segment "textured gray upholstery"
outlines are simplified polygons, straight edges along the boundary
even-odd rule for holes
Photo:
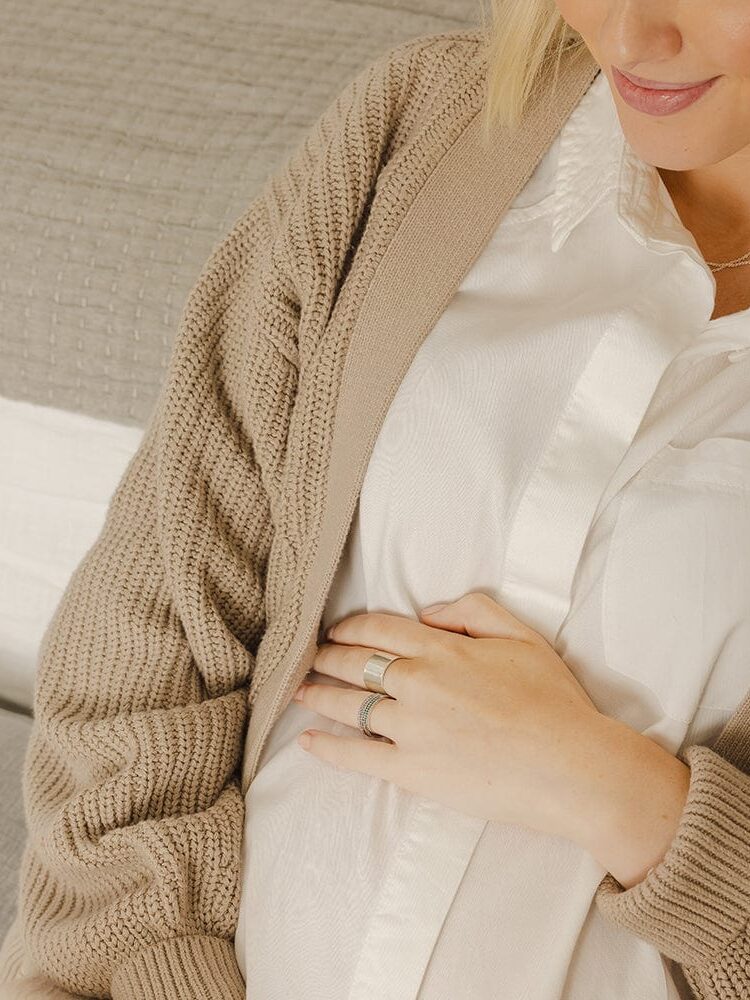
[[[3,938],[16,911],[18,868],[25,837],[25,827],[21,795],[21,770],[31,724],[31,717],[0,708],[0,942]]]
[[[4,0],[0,52],[0,259],[3,325],[0,331],[0,394],[143,427],[162,381],[180,312],[205,260],[271,172],[275,170],[327,104],[363,66],[397,42],[423,34],[470,27],[481,22],[479,0],[411,0],[407,3],[359,0],[164,0],[157,4],[117,0]]]

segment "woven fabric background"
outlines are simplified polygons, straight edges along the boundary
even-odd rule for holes
[[[250,0],[165,0],[157,5],[134,0],[4,0],[0,54],[0,394],[137,426],[145,425],[164,375],[180,312],[206,258],[265,180],[280,164],[326,105],[364,65],[393,45],[412,36],[480,24],[479,0],[352,0]]]
[[[22,764],[31,725],[29,717],[6,710],[0,702],[0,793],[2,797],[2,806],[0,810],[0,943],[3,938],[17,909],[18,878],[17,874],[26,833],[21,790]]]

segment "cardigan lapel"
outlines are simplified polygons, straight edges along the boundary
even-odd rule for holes
[[[284,660],[258,689],[251,707],[243,767],[243,794],[252,781],[267,735],[311,665],[319,642],[318,629],[327,596],[342,554],[371,453],[388,408],[419,347],[490,238],[496,226],[600,69],[588,50],[573,59],[563,53],[553,99],[548,102],[551,79],[548,75],[527,106],[518,134],[511,138],[497,125],[488,145],[482,143],[482,114],[478,112],[443,155],[419,191],[382,257],[356,318],[344,364],[335,417],[324,508],[315,554],[305,581],[299,624]]]

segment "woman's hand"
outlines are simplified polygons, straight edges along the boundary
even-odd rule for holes
[[[433,614],[419,613],[423,621],[388,613],[356,614],[341,620],[327,634],[332,641],[319,645],[310,676],[324,673],[351,684],[350,688],[327,684],[303,683],[295,696],[309,709],[355,728],[360,706],[367,692],[363,684],[363,666],[372,653],[382,651],[400,656],[387,669],[383,682],[390,697],[375,704],[368,723],[372,731],[393,742],[354,735],[347,737],[310,730],[309,752],[340,767],[373,775],[467,814],[490,820],[519,823],[543,832],[578,839],[582,824],[596,807],[591,797],[596,774],[607,766],[600,756],[610,738],[603,716],[550,644],[486,594],[470,593]],[[305,746],[305,733],[297,739]]]

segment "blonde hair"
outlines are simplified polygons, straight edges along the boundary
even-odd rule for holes
[[[486,98],[484,110],[484,137],[487,142],[492,124],[499,123],[514,130],[518,124],[539,73],[554,61],[554,79],[556,83],[561,54],[566,50],[575,59],[582,53],[588,51],[581,35],[567,24],[552,0],[490,0],[492,10],[488,22],[487,13],[480,0],[483,24],[488,52],[488,65],[486,81]]]

